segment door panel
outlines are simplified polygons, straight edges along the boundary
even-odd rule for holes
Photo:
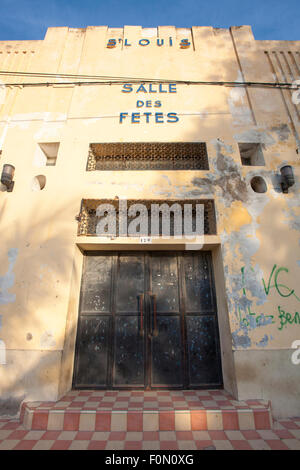
[[[178,276],[177,255],[157,255],[153,254],[151,257],[151,291],[156,297],[158,315],[161,315],[165,313],[175,313],[179,314],[179,304],[178,281]]]
[[[115,336],[115,347],[113,383],[114,386],[144,386],[145,375],[144,374],[144,338],[140,333],[140,329],[139,318],[136,316],[119,315],[116,317]]]
[[[221,380],[220,373],[219,353],[216,341],[216,331],[215,318],[212,316],[204,316],[189,316],[186,318],[187,326],[187,338],[188,360],[189,383],[192,387],[201,385],[204,386],[210,386],[219,385]]]
[[[132,254],[126,255],[120,254],[117,259],[116,290],[114,357],[113,382],[113,386],[144,386],[145,377],[144,336],[142,336],[144,327],[142,316],[144,307],[141,303],[141,296],[144,292],[145,288],[145,265],[144,254]]]
[[[101,312],[111,313],[111,293],[112,257],[110,256],[87,256],[85,258],[84,273],[82,285],[81,308],[81,314],[86,313],[103,313]]]
[[[212,286],[213,281],[211,277],[209,268],[210,254],[203,252],[202,255],[189,254],[183,256],[185,289],[186,289],[185,295],[186,313],[194,313],[209,312],[213,313],[214,309]]]
[[[144,252],[116,253],[96,253],[85,256],[83,274],[77,336],[73,386],[79,388],[196,388],[221,387],[222,379],[218,329],[211,258],[210,253],[198,251],[179,253]]]
[[[182,354],[181,328],[179,316],[172,316],[162,315],[157,317],[157,335],[152,338],[151,371],[151,385],[154,387],[165,387],[169,386],[176,387],[183,387]]]
[[[169,386],[178,387],[183,387],[182,336],[181,314],[179,303],[179,285],[178,262],[176,254],[153,254],[150,257],[150,273],[151,309],[150,313],[151,325],[151,380],[150,384],[154,387],[165,387]]]
[[[143,253],[138,255],[120,255],[117,260],[116,292],[116,312],[118,315],[123,314],[127,315],[128,313],[137,315],[139,308],[137,299],[140,294],[144,293],[145,287],[145,265]]]
[[[79,323],[79,333],[80,341],[77,352],[77,367],[76,373],[78,386],[105,386],[107,383],[108,361],[108,351],[110,324],[110,318],[105,316],[101,317],[95,316],[81,316]]]

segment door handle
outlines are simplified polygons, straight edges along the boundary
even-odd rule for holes
[[[140,336],[143,336],[144,334],[144,321],[143,308],[144,298],[144,294],[142,294],[138,296],[139,300],[140,318]]]
[[[150,294],[150,296],[153,300],[153,328],[151,334],[152,337],[156,337],[158,336],[157,321],[157,310],[156,295],[154,294]]]

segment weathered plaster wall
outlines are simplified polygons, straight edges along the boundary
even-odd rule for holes
[[[177,84],[177,93],[161,93],[154,98],[162,100],[162,113],[177,112],[179,122],[158,124],[153,119],[133,125],[128,117],[120,125],[119,114],[139,111],[135,101],[149,99],[147,94],[123,93],[121,84],[79,86],[64,84],[45,87],[5,87],[5,95],[0,106],[0,162],[15,164],[15,188],[10,194],[1,187],[0,198],[1,251],[0,274],[0,396],[14,411],[18,400],[54,400],[71,387],[82,256],[76,244],[83,242],[77,235],[77,220],[81,200],[121,197],[132,199],[215,198],[218,237],[206,238],[206,245],[213,250],[220,326],[225,387],[240,399],[253,398],[271,399],[275,415],[300,414],[299,366],[291,363],[292,343],[300,338],[299,302],[300,252],[299,155],[295,152],[299,141],[299,106],[292,104],[290,91],[271,88]],[[83,29],[49,28],[43,41],[0,42],[0,64],[2,70],[202,81],[288,81],[299,76],[299,43],[255,41],[249,26],[226,29],[200,27],[184,30],[168,27],[148,29],[126,26],[118,31],[96,26]],[[207,142],[210,170],[205,171],[85,172],[89,143],[94,142]],[[262,144],[265,166],[241,166],[238,142],[258,142]],[[56,166],[43,166],[38,143],[60,142]],[[295,185],[284,195],[277,179],[282,163],[292,164],[295,176]],[[264,176],[268,192],[255,194],[250,185],[252,176]],[[108,38],[127,38],[130,48],[120,42],[114,50],[106,47]],[[40,174],[46,176],[46,187],[41,191],[34,191],[34,178]],[[37,81],[35,77],[2,77],[2,83]],[[182,50],[178,45],[183,38],[188,38],[192,46]],[[138,45],[140,38],[149,38],[152,42],[146,48]],[[160,48],[155,43],[157,36],[165,41]],[[40,78],[41,83],[50,79]]]

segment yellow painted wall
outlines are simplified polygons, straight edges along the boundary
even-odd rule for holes
[[[216,284],[220,321],[229,324],[221,329],[223,368],[225,386],[239,399],[256,398],[271,399],[277,416],[300,415],[300,366],[292,363],[292,343],[300,338],[300,251],[299,156],[300,108],[292,102],[292,91],[265,87],[240,87],[177,83],[175,93],[136,93],[136,84],[132,93],[122,93],[123,84],[63,84],[77,79],[65,78],[0,75],[0,164],[10,163],[15,166],[15,187],[10,193],[1,185],[0,200],[1,247],[0,252],[0,348],[2,360],[0,367],[0,400],[55,400],[71,387],[82,256],[78,247],[91,245],[99,250],[106,245],[98,239],[85,240],[77,236],[78,216],[82,199],[110,199],[116,196],[131,199],[177,199],[214,198],[217,217],[217,236],[206,236],[206,247],[214,251],[216,263]],[[180,29],[173,27],[144,28],[129,26],[119,29],[92,26],[85,29],[49,28],[43,41],[0,41],[0,70],[11,71],[115,77],[178,81],[224,81],[291,82],[299,78],[299,42],[255,41],[249,26],[215,29],[211,27]],[[156,171],[108,172],[86,171],[89,144],[96,142],[207,142],[209,171]],[[161,100],[163,106],[146,110],[164,113],[164,123],[149,122],[131,123],[129,116],[120,124],[119,112],[144,112],[145,108],[137,108],[137,100]],[[237,142],[260,142],[263,146],[265,166],[242,166]],[[60,142],[56,166],[41,166],[38,143]],[[277,177],[283,163],[293,166],[295,183],[286,195],[282,193]],[[265,178],[268,192],[260,194],[253,191],[249,182],[257,174]],[[33,178],[38,175],[46,175],[46,187],[41,191],[33,191]],[[46,86],[22,86],[22,82],[57,82]],[[166,122],[168,112],[177,112],[179,122]],[[108,39],[121,38],[114,49],[107,48]],[[181,39],[188,39],[190,47],[180,48]],[[123,244],[136,248],[134,240],[122,240]],[[141,39],[148,39],[151,43],[145,47],[138,44]],[[110,245],[117,248],[120,240],[113,240]],[[157,38],[165,43],[160,47],[156,44]]]

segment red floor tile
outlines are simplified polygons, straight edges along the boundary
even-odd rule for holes
[[[214,430],[216,431],[208,431],[209,435],[210,436],[212,440],[226,440],[228,439],[224,431],[218,430]]]
[[[235,450],[253,450],[249,443],[247,441],[241,440],[230,440],[231,443]]]
[[[47,429],[48,421],[48,411],[40,411],[35,413],[34,412],[33,416],[31,428],[33,430],[45,430]]]
[[[125,440],[126,434],[126,432],[116,431],[112,431],[109,436],[109,439],[110,441],[115,440],[121,441]]]
[[[224,410],[222,414],[223,422],[223,426],[224,430],[238,430],[239,428],[239,426],[238,415],[236,411],[226,411]]]
[[[213,441],[209,440],[203,440],[199,441],[195,441],[196,446],[198,450],[201,450],[207,447],[212,446],[214,445]]]
[[[54,442],[51,448],[51,450],[67,450],[70,446],[72,442],[71,440],[58,440]]]
[[[286,429],[282,429],[284,430],[273,430],[274,433],[281,439],[294,439],[294,436]]]
[[[242,430],[240,431],[245,438],[245,439],[252,440],[260,440],[261,438],[261,436],[254,430]]]
[[[76,401],[73,402],[68,405],[69,408],[79,407],[83,407],[84,406],[86,402],[84,401],[82,402]]]
[[[143,434],[143,441],[154,441],[159,440],[159,433],[154,431],[144,431]]]
[[[194,439],[193,435],[191,431],[177,431],[176,434],[176,439],[179,440],[189,440],[193,441]]]
[[[142,409],[143,407],[143,402],[135,402],[131,401],[133,402],[129,402],[128,406],[130,407],[128,408],[138,408]]]
[[[72,413],[68,412],[70,413],[65,413],[64,417],[64,421],[63,428],[65,431],[74,431],[78,430],[79,427],[80,413]]]
[[[254,415],[255,428],[263,430],[270,429],[270,420],[268,411],[255,411],[255,409],[253,413]]]
[[[178,450],[178,445],[176,441],[161,441],[160,444],[160,449],[163,450]]]
[[[279,421],[281,425],[282,425],[287,429],[300,429],[298,425],[292,421]]]
[[[110,431],[111,427],[111,412],[105,413],[101,412],[103,413],[98,413],[96,414],[95,427],[95,431]]]
[[[203,430],[207,430],[207,415],[205,410],[192,410],[190,411],[191,421],[191,429],[192,431]]]
[[[159,430],[161,431],[165,431],[174,430],[175,428],[175,415],[174,411],[164,411],[160,413],[159,414]]]
[[[106,447],[107,442],[105,441],[90,441],[89,445],[88,446],[88,450],[104,450]]]
[[[124,448],[124,450],[142,450],[142,441],[125,441]]]
[[[32,449],[36,443],[37,442],[39,442],[36,440],[25,440],[21,441],[15,446],[13,450],[32,450]]]
[[[226,400],[219,400],[217,401],[218,407],[229,406],[233,405],[229,402],[231,401]]]
[[[12,432],[6,439],[11,440],[20,440],[24,438],[24,436],[30,431],[24,430],[16,430]]]
[[[289,450],[288,446],[280,440],[265,440],[266,443],[270,446],[271,450]]]
[[[136,412],[138,413],[129,412],[127,416],[127,431],[135,432],[142,431],[143,429],[143,413],[141,412]]]

